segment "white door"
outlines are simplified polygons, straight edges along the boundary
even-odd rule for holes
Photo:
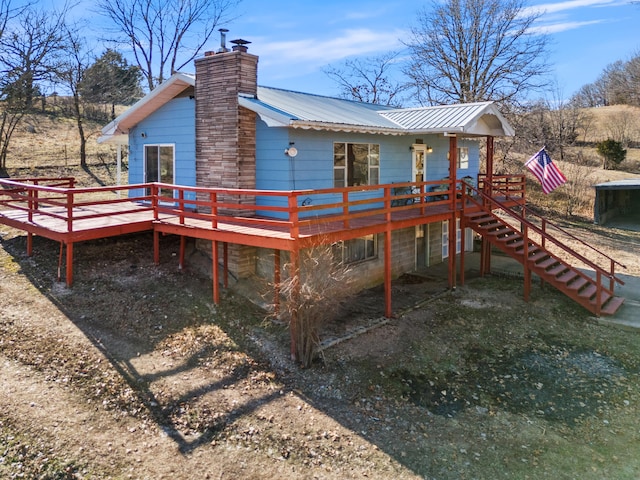
[[[412,147],[412,181],[417,182],[421,182],[425,180],[426,176],[425,167],[426,169],[426,160],[427,148],[425,144],[414,144]]]

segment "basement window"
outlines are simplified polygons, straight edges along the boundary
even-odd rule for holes
[[[379,182],[380,149],[378,144],[354,143],[339,143],[334,143],[334,188],[354,186],[371,185],[377,185]]]
[[[371,234],[363,237],[338,242],[333,245],[334,251],[334,258],[339,262],[346,264],[351,264],[374,259],[377,258],[377,235]]]

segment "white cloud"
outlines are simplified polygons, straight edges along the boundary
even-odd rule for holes
[[[571,21],[555,23],[544,25],[538,25],[530,29],[533,33],[548,34],[560,33],[565,31],[577,29],[582,27],[590,25],[603,23],[603,20],[593,20],[591,21]]]
[[[260,64],[271,67],[285,64],[299,67],[303,65],[307,68],[314,68],[338,61],[350,56],[375,54],[400,48],[401,44],[399,39],[405,35],[401,30],[389,31],[378,31],[362,28],[345,30],[328,38],[307,38],[295,40],[276,42],[257,42],[256,53],[260,55]]]
[[[553,3],[541,4],[528,7],[524,10],[524,14],[540,13],[544,13],[548,14],[588,7],[594,7],[617,6],[628,5],[629,1],[623,0],[566,0],[568,1]]]

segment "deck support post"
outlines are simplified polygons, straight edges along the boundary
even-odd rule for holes
[[[212,239],[212,266],[213,288],[213,300],[216,305],[218,305],[220,300],[219,295],[219,272],[218,263],[219,259],[218,248],[218,241]]]
[[[457,281],[456,262],[456,230],[457,190],[456,192],[457,184],[457,138],[454,134],[449,137],[449,169],[451,185],[450,186],[451,196],[450,200],[451,206],[451,216],[449,222],[449,231],[448,235],[449,245],[449,263],[448,268],[449,272],[448,279],[450,289],[455,289]]]
[[[66,243],[66,283],[67,287],[71,287],[73,280],[73,242]]]
[[[491,272],[491,246],[489,240],[484,234],[482,238],[481,253],[480,273],[482,277]]]
[[[29,232],[27,234],[27,256],[30,257],[33,255],[33,234]]]
[[[277,317],[280,311],[280,294],[281,272],[281,255],[280,250],[276,249],[274,251],[274,312]]]
[[[484,192],[491,197],[493,196],[493,181],[494,159],[494,136],[486,136],[486,176]],[[483,276],[491,272],[491,246],[487,239],[483,236],[481,251],[481,261],[480,274]]]

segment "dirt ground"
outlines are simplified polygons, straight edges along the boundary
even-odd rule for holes
[[[362,292],[322,334],[327,343],[346,335],[351,337],[324,350],[324,361],[307,370],[290,363],[287,327],[268,320],[266,313],[233,291],[226,291],[219,307],[211,302],[211,281],[193,268],[177,269],[178,241],[172,237],[163,238],[160,266],[152,264],[152,236],[144,234],[79,244],[76,248],[75,284],[71,289],[56,281],[59,245],[36,236],[33,257],[26,257],[26,237],[22,233],[0,225],[0,378],[0,478],[111,479],[422,478],[637,478],[640,474],[640,334],[599,326],[586,311],[549,288],[534,287],[530,301],[523,302],[521,279],[469,274],[466,285],[447,292],[445,279],[432,272],[404,276],[394,283],[395,318],[383,319],[383,294],[379,288]],[[640,235],[585,225],[570,226],[628,265],[625,274],[640,275]]]

